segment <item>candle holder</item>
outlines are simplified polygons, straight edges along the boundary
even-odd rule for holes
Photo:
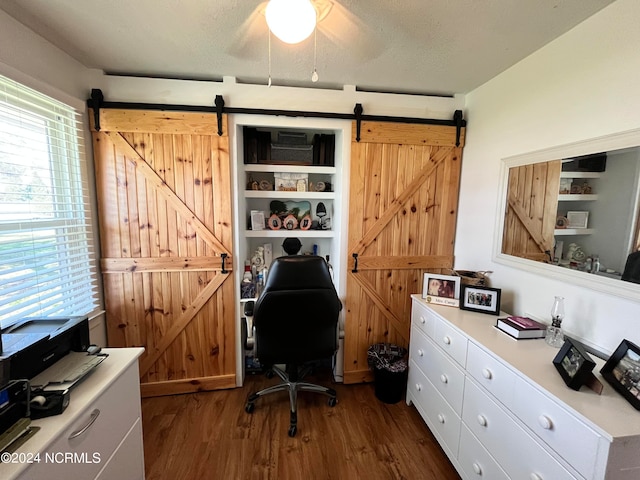
[[[547,327],[545,339],[545,342],[551,346],[559,348],[564,344],[564,335],[561,326],[562,321],[564,317],[564,298],[556,295],[551,311],[551,315],[552,321],[551,325]]]

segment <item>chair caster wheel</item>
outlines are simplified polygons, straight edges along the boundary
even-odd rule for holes
[[[296,435],[297,431],[297,426],[293,425],[292,424],[289,428],[288,433],[289,437],[293,437]]]
[[[255,406],[255,404],[251,403],[247,403],[245,407],[245,412],[250,414],[253,413]]]
[[[266,378],[269,379],[273,378],[274,376],[274,372],[272,370],[268,370],[265,374]]]
[[[337,403],[337,399],[332,397],[333,398],[329,398],[328,403],[328,404],[330,407],[334,407]]]

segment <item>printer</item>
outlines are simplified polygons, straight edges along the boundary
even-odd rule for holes
[[[48,392],[54,399],[49,399],[44,407],[30,404],[31,393],[29,380],[41,373],[60,359],[73,351],[85,352],[89,346],[89,330],[87,317],[51,317],[24,319],[0,331],[0,451],[6,450],[16,440],[34,432],[30,429],[31,419],[62,413],[69,401],[68,390],[61,392]]]
[[[85,315],[76,317],[62,317],[30,318],[24,319],[0,331],[0,363],[4,378],[0,378],[0,382],[5,383],[10,380],[31,379],[52,365],[71,351],[85,352],[90,345],[88,319]]]

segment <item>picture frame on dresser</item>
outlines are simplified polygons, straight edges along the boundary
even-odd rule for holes
[[[552,362],[563,380],[568,387],[574,390],[579,390],[583,385],[587,384],[593,375],[592,371],[595,367],[595,363],[586,351],[582,344],[570,338],[566,337],[563,345],[554,358]]]
[[[624,338],[617,348],[602,368],[600,372],[607,382],[631,404],[635,409],[640,410],[640,347],[628,340]]]
[[[501,289],[482,286],[477,286],[464,284],[461,286],[460,307],[461,309],[494,315],[498,315],[500,311]]]
[[[427,303],[431,303],[459,307],[460,290],[461,280],[459,276],[454,276],[429,273],[424,274],[422,297]]]

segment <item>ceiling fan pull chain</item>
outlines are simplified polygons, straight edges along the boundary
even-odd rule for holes
[[[317,24],[314,30],[314,63],[313,61],[314,68],[311,79],[314,83],[318,81],[319,77],[318,78],[317,67]]]
[[[271,75],[271,31],[269,28],[268,37],[268,87],[271,87],[272,82]]]

